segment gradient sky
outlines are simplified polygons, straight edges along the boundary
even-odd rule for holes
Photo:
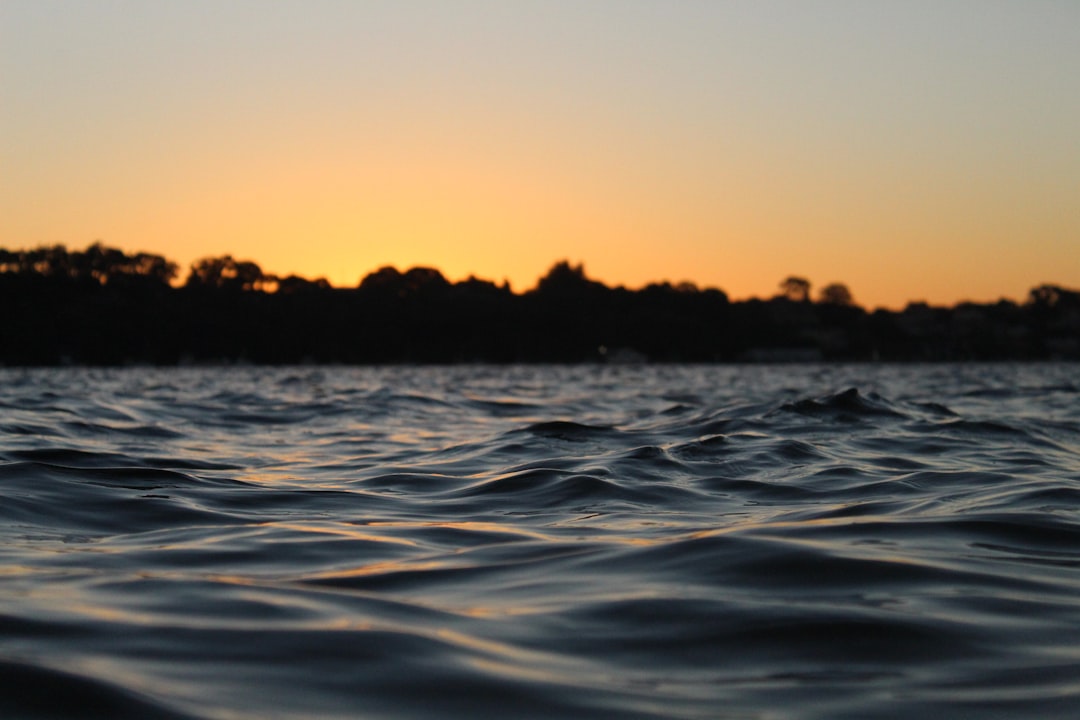
[[[442,0],[183,0],[3,0],[0,4],[0,247],[17,248],[58,243],[81,249],[91,242],[163,254],[185,267],[198,257],[227,254],[257,261],[268,272],[320,277],[346,287],[383,264],[436,266],[454,281],[470,274],[528,289],[557,259],[584,262],[588,274],[610,285],[687,280],[724,289],[734,298],[772,296],[786,275],[803,275],[818,287],[839,280],[867,307],[1017,298],[1041,282],[1080,287],[1080,2],[967,0],[840,1]]]

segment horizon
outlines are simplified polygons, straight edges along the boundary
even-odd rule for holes
[[[652,278],[633,284],[609,281],[597,276],[584,259],[563,257],[550,260],[532,281],[521,284],[512,282],[505,276],[485,276],[473,271],[453,276],[435,264],[422,262],[405,265],[385,263],[360,272],[352,283],[340,284],[332,281],[327,274],[311,275],[290,272],[278,273],[266,267],[255,257],[242,257],[229,253],[219,253],[198,258],[186,264],[178,262],[177,282],[182,283],[196,261],[209,258],[229,256],[238,261],[255,262],[265,274],[280,278],[295,275],[307,280],[326,279],[334,289],[356,288],[366,276],[386,267],[392,267],[402,273],[414,268],[428,268],[438,271],[448,282],[457,283],[473,278],[501,285],[505,282],[517,294],[536,289],[540,280],[558,263],[565,262],[573,266],[582,266],[587,278],[613,289],[620,288],[636,291],[653,284],[672,284],[690,283],[700,290],[715,289],[725,292],[731,302],[740,302],[757,299],[766,300],[783,294],[781,288],[784,280],[791,277],[803,278],[810,282],[811,297],[815,298],[819,290],[831,284],[842,284],[850,290],[855,304],[868,310],[883,309],[894,311],[902,310],[908,305],[921,303],[937,307],[954,307],[965,303],[988,304],[1004,300],[1022,304],[1026,301],[1028,291],[1040,286],[1049,285],[1072,289],[1073,285],[1048,281],[1036,282],[1014,294],[1000,293],[995,296],[978,299],[960,297],[952,302],[932,302],[924,298],[910,297],[894,305],[870,304],[862,301],[856,288],[842,278],[819,280],[796,272],[776,274],[777,280],[773,287],[756,294],[737,296],[731,293],[723,286],[700,283],[688,278]]]
[[[0,252],[24,253],[61,247],[68,253],[86,253],[96,246],[106,250],[119,250],[131,257],[141,254],[153,255],[176,266],[175,276],[167,283],[174,289],[182,288],[194,274],[196,263],[206,260],[220,260],[229,259],[237,263],[254,263],[264,278],[280,281],[292,276],[311,282],[326,281],[332,290],[357,289],[365,279],[388,267],[402,274],[415,269],[433,270],[451,284],[474,280],[508,287],[512,293],[519,295],[538,290],[541,281],[562,264],[576,272],[580,271],[587,281],[599,283],[611,290],[641,291],[652,285],[668,285],[676,287],[687,283],[698,291],[718,290],[726,296],[729,302],[767,301],[786,296],[784,286],[789,280],[805,281],[808,302],[827,303],[820,292],[828,286],[841,286],[849,292],[849,304],[868,312],[879,310],[901,312],[908,307],[921,305],[950,309],[964,304],[989,305],[1004,301],[1022,305],[1028,302],[1032,291],[1042,287],[1052,287],[1071,292],[1080,292],[1079,288],[1057,283],[1039,283],[1026,289],[1023,295],[1010,297],[1003,294],[986,301],[962,299],[950,304],[929,302],[919,298],[912,298],[896,306],[872,306],[862,302],[852,288],[841,279],[825,282],[818,282],[796,273],[784,274],[771,293],[741,297],[732,296],[724,287],[669,279],[657,279],[633,286],[621,283],[612,284],[596,277],[590,272],[587,263],[566,258],[554,260],[527,287],[515,287],[507,281],[470,273],[460,277],[449,276],[442,269],[430,264],[399,266],[391,264],[378,266],[361,273],[352,284],[335,284],[323,276],[309,276],[291,272],[276,273],[265,267],[255,257],[238,257],[226,252],[203,257],[185,265],[166,255],[144,250],[132,250],[114,247],[97,240],[83,248],[69,247],[64,244],[17,248],[0,247]],[[277,290],[264,287],[255,291],[273,293]],[[0,267],[0,275],[11,270]]]
[[[28,246],[92,244],[164,255],[185,270],[200,258],[226,255],[256,261],[265,273],[327,279],[334,287],[352,287],[377,267],[434,267],[455,283],[471,275],[526,291],[560,258],[585,265],[589,277],[610,287],[687,282],[722,289],[733,300],[771,297],[789,274],[808,278],[816,288],[843,282],[861,307],[899,309],[914,301],[937,306],[1014,300],[1040,284],[1080,287],[1080,141],[1080,97],[1073,88],[1080,63],[1080,5],[1066,2],[793,2],[526,2],[508,5],[487,0],[345,3],[330,1],[69,4],[55,0],[11,0],[0,6],[0,129],[0,244]]]

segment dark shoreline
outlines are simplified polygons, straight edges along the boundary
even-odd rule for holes
[[[722,290],[658,282],[638,290],[607,286],[587,278],[582,267],[559,262],[530,292],[514,293],[508,286],[474,278],[452,284],[431,268],[383,268],[366,276],[356,288],[334,288],[324,281],[267,276],[253,263],[213,257],[195,264],[184,286],[173,286],[177,266],[155,255],[130,255],[96,245],[80,253],[59,247],[27,251],[0,251],[0,366],[164,366],[213,364],[312,365],[583,363],[958,362],[1080,360],[1080,292],[1052,285],[1034,287],[1023,305],[1011,301],[939,307],[914,302],[901,311],[866,310],[855,303],[842,285],[828,286],[819,301],[810,301],[809,285],[789,287],[778,297],[731,302]]]

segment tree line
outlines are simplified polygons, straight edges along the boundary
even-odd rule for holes
[[[843,283],[830,283],[814,295],[810,281],[795,275],[782,280],[774,297],[734,302],[721,290],[687,283],[653,283],[635,291],[590,280],[581,264],[558,261],[531,290],[515,294],[508,285],[475,278],[450,283],[437,269],[383,267],[365,276],[355,288],[333,288],[326,280],[265,274],[257,263],[225,255],[197,260],[180,283],[177,264],[158,255],[127,252],[95,244],[80,252],[59,246],[0,251],[0,365],[251,363],[270,364],[321,363],[587,362],[930,361],[1080,359],[1080,291],[1047,284],[1032,289],[1023,304],[1010,301],[938,307],[912,302],[903,311],[864,310]]]

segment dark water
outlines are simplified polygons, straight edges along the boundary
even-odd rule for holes
[[[1033,366],[655,367],[87,370],[0,370],[0,718],[477,718],[1080,718],[1080,366]]]

